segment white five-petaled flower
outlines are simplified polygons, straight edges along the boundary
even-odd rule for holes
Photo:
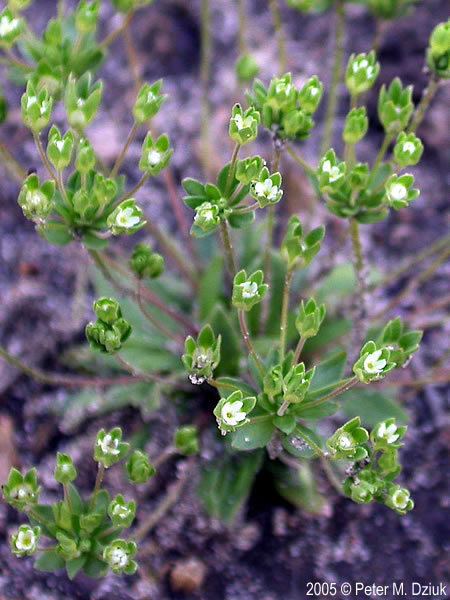
[[[383,422],[378,429],[377,436],[380,438],[385,439],[388,444],[395,443],[399,438],[399,434],[396,433],[398,429],[396,425],[392,423],[388,426]]]
[[[209,355],[205,353],[201,353],[203,354],[199,354],[196,358],[196,367],[200,369],[202,369],[210,364],[211,361]]]
[[[400,509],[405,509],[408,504],[409,498],[409,492],[406,491],[408,490],[401,489],[397,489],[392,496],[392,501],[394,505],[395,506]]]
[[[279,190],[278,186],[274,184],[270,178],[266,178],[263,182],[257,182],[254,186],[255,193],[258,197],[262,197],[266,199],[270,202],[276,201]],[[281,194],[283,193],[281,190]]]
[[[366,76],[369,78],[373,75],[374,71],[374,67],[370,65],[366,58],[363,59],[359,61],[355,61],[352,66],[352,69],[355,74],[361,70],[365,70],[366,72]]]
[[[246,413],[241,410],[243,406],[243,402],[238,400],[234,402],[225,402],[221,410],[221,416],[224,423],[229,426],[235,426],[246,419]]]
[[[149,91],[147,95],[147,102],[152,102],[156,100],[156,95],[151,91]]]
[[[0,20],[0,38],[5,37],[9,34],[13,32],[18,28],[20,23],[18,19],[10,19],[7,15],[3,15]]]
[[[382,352],[381,350],[377,350],[369,355],[364,359],[363,367],[366,372],[370,374],[377,374],[381,373],[386,366],[387,362],[385,359],[380,359]]]
[[[35,534],[31,528],[23,529],[19,531],[15,540],[14,544],[17,550],[24,552],[29,552],[34,550],[37,542],[37,538]]]
[[[122,519],[126,519],[129,515],[131,511],[130,510],[126,505],[124,505],[117,503],[114,507],[112,511],[113,515],[117,516]]]
[[[249,299],[255,297],[258,293],[258,287],[257,283],[248,281],[245,282],[241,284],[240,285],[240,286],[242,290],[242,297],[245,299]]]
[[[123,549],[119,548],[115,548],[110,555],[110,563],[112,567],[119,568],[123,568],[128,564],[129,560],[127,553]]]
[[[237,113],[233,118],[233,119],[238,130],[241,130],[246,128],[250,128],[253,124],[254,118],[250,115],[244,118],[241,114]]]
[[[55,145],[59,152],[62,152],[64,148],[64,144],[65,144],[64,140],[59,140],[55,142]]]
[[[212,203],[206,202],[200,208],[196,214],[194,218],[195,223],[196,222],[200,220],[205,221],[210,221],[214,220],[214,216],[213,207]]]
[[[128,207],[118,211],[115,221],[117,226],[123,227],[129,229],[139,224],[140,220],[139,216],[133,214],[134,212],[132,207]]]
[[[341,178],[343,174],[339,169],[337,166],[332,166],[330,160],[325,160],[322,166],[322,173],[328,173],[329,177],[329,182],[332,183],[336,181],[340,178]]]
[[[399,183],[393,183],[389,188],[389,192],[388,192],[391,199],[396,200],[403,200],[407,197],[408,193],[406,188],[403,184]]]
[[[148,162],[151,166],[155,166],[159,164],[161,161],[161,153],[156,150],[151,150],[148,154]]]
[[[39,191],[29,191],[26,196],[26,200],[29,205],[36,207],[40,206],[41,204],[45,199],[44,195]]]
[[[345,450],[347,450],[353,447],[353,441],[351,437],[351,436],[344,432],[339,437],[337,442],[340,449]]]
[[[99,439],[97,443],[100,447],[102,451],[105,455],[117,455],[121,452],[118,447],[119,445],[119,439],[113,439],[110,434],[106,434],[103,439]]]
[[[408,141],[404,143],[402,147],[403,152],[408,152],[406,153],[412,154],[415,152],[416,148],[415,144],[413,142],[409,141]]]

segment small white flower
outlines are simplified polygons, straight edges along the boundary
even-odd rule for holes
[[[134,213],[132,206],[118,211],[115,221],[117,226],[122,227],[129,229],[139,224],[140,220],[140,216],[132,214]]]
[[[234,402],[225,402],[221,410],[221,416],[224,423],[229,426],[236,426],[241,422],[246,419],[246,413],[241,410],[243,406],[243,402],[238,400]]]
[[[208,354],[199,354],[196,358],[196,364],[197,368],[202,369],[210,364],[210,358]]]
[[[86,101],[81,98],[78,98],[76,103],[79,108],[82,108],[84,106],[85,102]]]
[[[35,96],[29,96],[27,99],[27,109],[28,109],[33,105],[37,103],[37,97]]]
[[[346,433],[343,433],[339,436],[338,441],[338,445],[342,450],[346,450],[353,447],[353,441],[351,437]]]
[[[319,88],[315,87],[311,87],[309,92],[312,97],[316,97],[319,93]]]
[[[22,499],[28,496],[29,492],[28,488],[25,486],[21,486],[16,489],[15,494],[14,494],[17,498]]]
[[[47,111],[49,107],[49,102],[47,101],[43,101],[40,108],[40,112],[41,116],[45,114]]]
[[[412,154],[415,152],[416,148],[415,144],[413,142],[409,141],[408,141],[404,143],[402,147],[403,152],[407,153]]]
[[[240,285],[240,286],[242,290],[242,297],[246,299],[249,299],[255,297],[258,293],[258,285],[254,282],[247,281],[241,284]]]
[[[202,207],[196,214],[194,218],[194,222],[198,222],[199,220],[206,221],[210,221],[214,220],[214,215],[213,208],[212,204],[207,202]]]
[[[381,350],[377,350],[366,357],[363,364],[364,371],[370,374],[377,374],[381,373],[386,366],[387,362],[385,359],[380,359],[382,352]]]
[[[408,193],[407,189],[406,188],[403,184],[399,183],[394,183],[390,186],[389,191],[389,195],[391,199],[396,200],[403,200],[407,197]]]
[[[203,384],[206,378],[202,376],[198,376],[194,374],[192,374],[188,376],[190,380],[193,385],[199,385]]]
[[[97,443],[100,447],[102,451],[105,455],[112,455],[116,456],[121,452],[118,448],[119,443],[118,439],[113,439],[110,434],[106,434],[103,439],[99,439]]]
[[[279,82],[276,86],[275,89],[277,94],[284,94],[287,98],[291,92],[292,88],[292,84],[290,83],[287,84],[283,82]]]
[[[161,153],[156,150],[151,150],[148,154],[147,158],[150,165],[154,167],[160,163],[162,158]]]
[[[395,506],[400,509],[405,509],[408,503],[409,498],[409,494],[404,492],[406,491],[402,489],[398,489],[392,496],[392,501]]]
[[[271,202],[275,201],[279,192],[278,186],[273,184],[272,180],[270,178],[266,178],[263,182],[257,182],[254,187],[255,192],[258,197],[264,198]]]
[[[148,103],[152,102],[156,100],[156,95],[151,91],[149,91],[147,95],[147,101]]]
[[[64,144],[65,144],[64,140],[59,140],[55,142],[55,145],[59,152],[62,152],[64,148]]]
[[[330,160],[325,160],[322,166],[322,173],[328,173],[329,177],[329,182],[332,183],[338,180],[343,175],[337,166],[332,166]]]
[[[233,118],[233,119],[238,130],[241,130],[246,128],[250,128],[252,125],[254,120],[252,116],[250,115],[244,118],[241,114],[237,113]]]
[[[13,32],[18,28],[19,24],[19,19],[11,19],[7,17],[9,16],[3,15],[0,20],[0,38],[5,37],[9,34]]]
[[[122,519],[126,519],[129,515],[131,511],[128,507],[120,504],[116,504],[113,509],[112,511],[113,515],[120,517]]]
[[[115,548],[110,555],[110,563],[112,567],[119,568],[123,568],[128,564],[129,560],[128,556],[125,551],[119,548]]]
[[[34,192],[29,191],[26,195],[26,199],[27,203],[28,204],[35,207],[39,207],[45,198],[44,197],[42,193],[38,191],[32,191]]]
[[[385,423],[383,422],[380,426],[377,433],[378,437],[386,440],[388,444],[395,443],[399,438],[399,434],[396,433],[398,428],[395,424],[390,424],[387,428]]]
[[[37,542],[36,536],[32,529],[23,530],[20,530],[15,541],[15,545],[17,549],[23,552],[28,552],[34,550]]]

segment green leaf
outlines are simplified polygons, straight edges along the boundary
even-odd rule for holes
[[[66,562],[66,571],[69,579],[72,580],[83,567],[86,561],[87,556],[83,556],[70,560]]]
[[[84,503],[76,487],[71,482],[67,485],[70,502],[71,510],[73,514],[78,515],[82,514],[84,507]]]
[[[322,405],[310,408],[303,404],[301,404],[296,412],[296,416],[302,419],[311,420],[316,420],[324,418],[331,416],[336,413],[339,409],[339,405],[334,402],[327,402]]]
[[[102,239],[91,233],[88,232],[83,235],[82,239],[84,244],[88,249],[99,250],[106,248],[109,244],[109,241],[106,239]]]
[[[232,435],[232,447],[238,450],[252,450],[265,447],[271,440],[275,427],[269,414],[266,418],[262,419],[255,422],[251,422],[241,427],[235,432]]]
[[[49,243],[62,246],[67,244],[73,241],[73,237],[67,228],[65,224],[54,222],[49,222],[43,227],[39,228],[39,232]]]
[[[308,339],[303,350],[306,354],[311,353],[315,353],[325,347],[338,340],[351,330],[351,321],[347,319],[338,319],[326,317],[318,333],[315,337]]]
[[[279,416],[278,415],[273,418],[273,424],[280,430],[288,436],[295,428],[296,424],[295,418],[291,415],[287,415]]]
[[[328,310],[331,305],[337,304],[341,298],[345,297],[353,293],[356,287],[356,278],[353,267],[350,262],[338,266],[333,269],[325,279],[316,294],[316,300],[318,304],[325,302]]]
[[[239,229],[247,226],[254,222],[255,218],[255,211],[241,214],[235,213],[231,214],[228,218],[228,221],[231,227]]]
[[[108,570],[108,567],[106,563],[91,554],[90,556],[88,556],[84,566],[84,572],[90,577],[95,578],[99,578],[105,576]]]
[[[219,303],[222,292],[223,282],[223,266],[224,262],[222,256],[216,256],[211,262],[206,270],[200,279],[198,296],[199,306],[199,317],[202,322],[208,319],[208,317],[213,308]]]
[[[346,352],[338,352],[317,365],[309,389],[309,393],[334,383],[337,383],[341,380],[344,373],[347,357]]]
[[[295,506],[303,509],[314,514],[321,514],[326,503],[325,497],[320,494],[318,490],[314,474],[309,464],[299,464],[298,469],[290,469],[280,465],[274,465],[271,470],[273,471],[275,487],[280,496]]]
[[[408,415],[391,393],[367,389],[359,389],[357,390],[351,390],[342,395],[342,410],[346,416],[351,417],[360,416],[363,424],[368,427],[372,427],[379,422],[388,418],[395,417],[399,423],[404,424],[408,422]]]
[[[38,571],[47,572],[54,572],[63,568],[65,564],[65,562],[61,556],[54,550],[47,550],[42,552],[34,562],[34,566]]]
[[[230,395],[234,390],[228,386],[233,386],[237,390],[241,390],[245,396],[256,396],[257,392],[249,385],[243,381],[237,378],[229,377],[221,377],[216,380],[218,382],[221,395],[226,396]],[[219,385],[222,383],[224,385]]]
[[[220,377],[220,374],[235,375],[239,373],[239,361],[241,353],[240,343],[240,339],[235,330],[229,316],[219,304],[213,310],[209,319],[211,325],[217,337],[220,333],[222,337],[221,352],[221,361],[216,371],[216,375]]]
[[[208,514],[227,523],[232,523],[250,494],[254,479],[262,464],[263,458],[263,452],[255,452],[250,454],[229,456],[204,467],[198,492],[201,500]]]
[[[316,445],[322,448],[323,446],[323,439],[311,429],[304,426],[305,425],[298,424],[293,432],[289,435],[282,438],[282,444],[285,450],[290,454],[298,458],[307,458],[309,459],[317,456],[317,452],[309,444],[309,440],[312,440],[312,445]]]

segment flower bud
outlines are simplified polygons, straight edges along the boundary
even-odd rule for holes
[[[119,235],[123,234],[130,235],[144,227],[146,222],[141,208],[137,206],[135,199],[131,198],[120,203],[117,207],[108,217],[107,224],[113,235]]]
[[[89,141],[85,138],[81,138],[78,147],[76,160],[75,165],[77,170],[82,174],[86,174],[93,170],[96,164],[96,160],[95,153]]]
[[[218,206],[213,204],[209,202],[204,202],[195,208],[194,224],[204,233],[209,233],[215,230],[220,223],[220,210]]]
[[[309,114],[313,114],[317,110],[323,95],[323,85],[317,76],[312,76],[300,90],[298,96],[298,100],[301,108]]]
[[[65,484],[69,483],[76,479],[77,475],[77,471],[74,465],[71,457],[67,454],[62,453],[58,452],[57,454],[56,465],[55,469],[54,474],[55,479],[58,483]]]
[[[262,157],[258,156],[253,156],[237,161],[236,167],[235,176],[238,181],[244,185],[249,185],[253,180],[258,180],[260,175],[261,171],[265,165],[265,161]]]
[[[394,154],[395,160],[399,166],[404,167],[416,165],[421,159],[424,149],[421,140],[413,133],[409,133],[401,132],[398,137],[394,149]]]
[[[414,105],[412,101],[412,86],[403,87],[400,78],[395,78],[387,89],[383,84],[380,92],[378,102],[378,113],[379,119],[386,132],[394,135],[406,128],[414,109]]]
[[[195,426],[185,426],[177,429],[175,433],[174,440],[174,445],[179,453],[186,456],[196,455],[199,451],[199,446],[198,431]]]
[[[244,145],[251,142],[256,139],[258,132],[258,126],[260,122],[260,116],[258,111],[251,107],[250,107],[244,112],[239,104],[235,104],[232,110],[232,114],[229,125],[229,135],[237,144]]]
[[[353,108],[347,115],[343,133],[343,138],[346,143],[354,145],[363,139],[367,132],[369,123],[368,122],[367,112],[365,107]]]
[[[9,8],[5,8],[0,13],[0,48],[4,48],[9,49],[14,45],[19,38],[23,30],[23,22],[21,18],[15,17],[13,13]]]
[[[99,207],[103,209],[110,204],[112,200],[116,197],[118,189],[116,182],[112,179],[106,177],[100,173],[96,173],[94,177],[91,193],[96,202]]]
[[[40,488],[38,484],[37,474],[37,470],[34,468],[28,471],[24,475],[13,467],[10,471],[8,479],[6,483],[2,488],[3,496],[6,502],[18,510],[22,511],[36,504],[39,500]]]
[[[137,547],[136,543],[120,539],[116,539],[103,549],[103,560],[106,562],[113,573],[118,575],[123,574],[131,575],[135,573],[137,569],[137,563],[133,559],[137,552]]]
[[[380,69],[380,65],[377,61],[376,55],[374,51],[367,54],[363,53],[357,55],[352,54],[348,62],[346,73],[346,84],[352,96],[357,96],[369,90],[374,84],[378,76]]]
[[[141,157],[139,164],[139,169],[144,172],[148,173],[153,176],[157,175],[168,165],[173,154],[173,150],[170,146],[170,142],[169,137],[165,134],[161,135],[155,142],[149,132],[143,142]]]
[[[53,181],[47,181],[40,185],[39,177],[35,174],[31,174],[25,181],[19,194],[18,201],[25,216],[29,219],[39,223],[45,221],[54,208],[54,201],[55,185]]]
[[[450,19],[445,23],[440,23],[433,31],[430,37],[428,50],[427,51],[427,62],[430,70],[442,79],[450,79]]]
[[[341,427],[327,440],[326,444],[333,457],[339,459],[350,459],[356,461],[362,461],[367,455],[367,451],[364,445],[369,440],[369,435],[366,429],[361,426],[361,422],[359,417],[355,417],[346,423]]]
[[[74,129],[83,130],[92,122],[96,115],[102,99],[103,84],[99,81],[92,85],[92,74],[86,73],[77,81],[71,74],[66,85],[64,101],[65,106],[69,123]]]
[[[14,554],[19,557],[30,556],[34,554],[37,550],[38,543],[40,538],[41,531],[40,527],[31,527],[28,525],[21,525],[15,534],[12,535],[10,543],[11,549]]]
[[[48,138],[47,155],[51,163],[57,171],[61,171],[68,167],[71,161],[74,144],[74,138],[73,133],[69,130],[63,137],[57,126],[53,125],[50,130]]]
[[[287,2],[288,6],[299,11],[309,13],[307,12],[311,12],[315,7],[315,4],[317,4],[316,0],[287,0]]]
[[[162,78],[151,85],[147,83],[143,84],[138,94],[137,99],[133,108],[133,113],[136,123],[142,124],[151,119],[158,113],[167,96],[161,93],[163,82]]]
[[[236,74],[238,81],[242,83],[251,82],[254,78],[258,76],[260,69],[258,64],[253,56],[249,53],[245,53],[240,56],[236,64]]]
[[[326,315],[326,309],[324,304],[318,306],[314,299],[310,298],[306,303],[302,300],[296,319],[295,324],[297,330],[301,338],[305,339],[316,336]]]
[[[274,78],[270,82],[267,94],[267,104],[275,111],[281,111],[288,112],[296,108],[298,92],[292,81],[292,77],[291,73],[287,73],[282,76]]]
[[[79,32],[84,34],[96,31],[100,7],[100,3],[99,0],[81,0],[75,12],[75,24],[76,28]]]
[[[394,19],[402,16],[413,3],[416,0],[369,0],[369,8],[376,17],[383,19]]]
[[[126,13],[151,4],[155,0],[112,0],[112,4],[119,12]]]
[[[102,464],[106,468],[110,467],[123,459],[129,450],[129,444],[122,441],[122,431],[120,427],[117,427],[107,432],[103,429],[100,430],[97,435],[94,450],[94,460]]]
[[[248,422],[248,415],[253,409],[256,403],[256,397],[244,397],[242,390],[237,390],[226,398],[222,398],[216,406],[213,412],[216,418],[218,426],[223,436],[228,432],[234,431]]]
[[[164,257],[159,254],[154,252],[149,245],[141,243],[136,245],[133,251],[130,261],[130,266],[133,272],[140,278],[158,278],[164,271]]]
[[[241,310],[248,311],[256,304],[262,301],[268,290],[268,285],[263,283],[264,276],[263,271],[259,270],[248,276],[245,270],[240,270],[233,279],[232,305]]]
[[[108,514],[114,527],[127,528],[131,527],[136,514],[136,502],[132,501],[126,502],[123,495],[118,494],[111,502],[108,507]]]
[[[25,125],[35,133],[37,134],[49,124],[51,118],[53,105],[53,98],[49,95],[48,91],[44,89],[37,91],[30,80],[27,85],[26,91],[22,96],[21,100],[22,118]]]
[[[367,468],[360,471],[357,477],[350,477],[344,482],[343,487],[344,493],[348,496],[355,502],[362,504],[366,504],[372,502],[375,496],[384,483],[379,478],[376,473],[369,468]]]
[[[102,297],[95,301],[93,307],[95,313],[98,319],[108,324],[112,324],[116,321],[122,317],[120,305],[117,300],[112,298]]]
[[[303,140],[308,137],[314,125],[314,122],[309,114],[305,111],[301,109],[294,109],[284,114],[282,121],[282,130],[279,135],[284,138]]]
[[[141,451],[135,450],[130,457],[126,466],[127,471],[130,482],[136,484],[143,484],[145,483],[156,474],[156,469],[151,463],[148,456]]]

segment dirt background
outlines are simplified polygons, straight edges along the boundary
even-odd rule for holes
[[[100,583],[81,577],[71,584],[64,575],[45,575],[34,572],[31,560],[17,560],[8,552],[8,532],[17,525],[18,514],[0,503],[0,600],[121,599],[174,599],[190,597],[205,600],[285,600],[306,598],[306,581],[390,584],[402,580],[407,591],[411,582],[449,583],[449,529],[448,448],[450,433],[447,406],[449,394],[445,386],[429,386],[420,390],[406,389],[400,394],[412,418],[405,452],[403,479],[415,498],[416,510],[402,519],[381,506],[359,506],[337,496],[324,480],[320,484],[330,497],[321,517],[287,507],[275,494],[263,477],[258,480],[247,510],[234,530],[229,531],[203,514],[195,497],[195,477],[175,510],[156,529],[146,545],[139,574],[127,580],[110,576]],[[2,173],[0,187],[0,335],[3,344],[30,364],[60,370],[59,355],[74,342],[81,341],[91,299],[73,292],[85,286],[86,256],[76,245],[58,250],[41,240],[16,204],[17,186]],[[199,111],[201,92],[199,84],[199,2],[160,0],[134,20],[133,36],[146,80],[164,77],[170,99],[159,117],[159,127],[170,134],[176,149],[173,163],[175,178],[200,174],[198,158]],[[73,452],[86,491],[94,483],[88,461],[97,427],[121,423],[131,432],[140,425],[140,414],[131,408],[103,419],[91,420],[71,433],[63,432],[48,407],[64,400],[67,390],[39,386],[0,361],[0,481],[4,480],[11,464],[38,466],[48,498],[57,494],[51,478],[55,450]],[[426,146],[425,158],[415,172],[422,195],[412,208],[391,215],[386,222],[364,230],[364,245],[372,262],[387,272],[399,259],[418,252],[449,230],[448,198],[449,88],[441,90],[419,132]],[[449,15],[446,0],[430,0],[386,32],[379,57],[383,66],[379,84],[400,75],[404,83],[414,84],[416,101],[424,87],[423,56],[430,30]],[[229,155],[230,144],[225,133],[231,103],[240,97],[234,79],[237,24],[235,5],[229,0],[213,0],[214,50],[211,129],[218,161]],[[128,131],[133,93],[123,47],[118,41],[101,73],[106,85],[105,106],[90,135],[104,160],[113,159]],[[450,328],[445,308],[426,314],[427,305],[448,294],[449,264],[404,302],[399,313],[410,317],[417,314],[428,325],[422,349],[409,368],[420,378],[447,351]],[[289,67],[299,80],[315,73],[327,81],[329,16],[303,16],[282,6],[288,41]],[[266,1],[247,2],[250,19],[249,44],[262,68],[262,78],[266,80],[276,71],[276,47]],[[35,166],[36,158],[30,136],[20,125],[19,112],[13,109],[9,124],[0,128],[0,136],[28,169]],[[347,40],[348,52],[368,50],[374,25],[363,10],[351,6]],[[160,478],[141,493],[140,512],[150,511],[176,473],[187,466],[181,461],[163,468]],[[292,210],[308,210],[306,182],[286,159],[283,166],[288,178],[288,200]],[[154,184],[146,211],[175,228],[162,184]],[[154,433],[148,451],[155,456],[166,443],[172,408],[164,410],[152,423]],[[376,120],[375,94],[369,104],[371,130],[361,153],[372,157],[383,134]],[[30,10],[33,26],[43,28],[55,2],[38,0]],[[173,579],[180,582],[180,572],[198,580],[195,591],[182,593],[174,590]],[[102,32],[110,31],[119,23],[106,3],[102,10]],[[126,170],[135,178],[139,145],[132,145]],[[313,161],[316,154],[316,144],[312,139],[302,152]],[[20,93],[4,82],[11,106]],[[120,489],[120,477],[110,473],[111,489]],[[383,305],[385,298],[373,297],[374,310]],[[341,116],[345,115],[346,97],[342,89]],[[211,451],[211,441],[205,440],[204,455]],[[335,258],[345,260],[345,248]]]

